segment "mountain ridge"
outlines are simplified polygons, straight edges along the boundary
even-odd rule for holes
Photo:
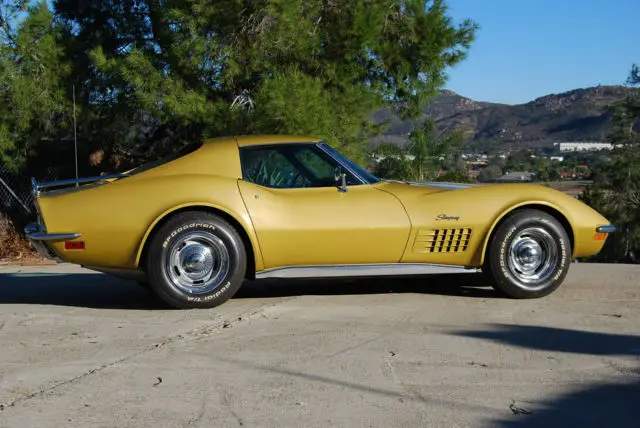
[[[467,148],[474,149],[515,144],[524,148],[547,146],[559,141],[604,141],[609,131],[611,116],[607,108],[625,97],[630,88],[620,85],[606,85],[583,88],[578,88],[564,92],[544,95],[523,104],[506,104],[473,100],[447,89],[441,90],[439,95],[423,108],[423,116],[417,120],[419,126],[426,117],[434,118],[440,131],[458,129],[465,135]],[[387,142],[403,146],[408,140],[408,135],[414,128],[414,123],[408,120],[401,120],[388,109],[382,109],[374,114],[374,121],[379,123],[389,119],[389,127],[383,134],[372,139],[371,144],[373,148],[383,142]]]

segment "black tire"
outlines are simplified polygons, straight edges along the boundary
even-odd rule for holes
[[[552,216],[542,211],[531,209],[516,210],[498,227],[488,247],[484,270],[494,281],[494,288],[512,298],[523,299],[544,297],[557,289],[563,281],[570,267],[572,250],[570,240],[563,226]],[[537,258],[536,253],[541,255]]]
[[[149,283],[154,293],[172,307],[184,309],[195,308],[212,308],[220,305],[235,295],[244,280],[247,262],[243,241],[237,230],[224,219],[212,213],[197,211],[190,211],[175,215],[164,224],[153,237],[147,254],[146,267]],[[211,264],[211,278],[195,279],[199,275],[206,275]]]

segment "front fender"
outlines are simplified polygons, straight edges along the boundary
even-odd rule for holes
[[[590,256],[599,252],[604,244],[604,240],[596,240],[596,227],[611,224],[608,220],[586,204],[560,191],[540,185],[532,185],[516,184],[515,186],[521,186],[521,190],[517,188],[505,189],[510,191],[522,190],[522,196],[512,198],[511,204],[497,213],[486,233],[482,247],[478,248],[473,259],[474,266],[483,266],[491,236],[501,222],[511,213],[516,210],[526,208],[539,209],[552,215],[558,219],[566,230],[571,240],[572,250],[572,259]]]
[[[488,185],[437,189],[430,187],[387,184],[382,189],[395,194],[403,203],[414,227],[403,260],[407,262],[419,262],[426,259],[440,263],[453,263],[468,266],[478,267],[482,266],[491,234],[504,218],[514,210],[527,207],[539,208],[554,215],[563,220],[563,224],[573,236],[573,257],[583,257],[599,252],[604,241],[594,239],[596,227],[610,224],[607,220],[594,210],[580,201],[552,188],[535,184],[519,184],[492,184]],[[414,242],[419,242],[421,231],[428,232],[435,229],[471,229],[471,234],[467,251],[452,253],[432,253],[426,254],[418,248],[414,248]]]

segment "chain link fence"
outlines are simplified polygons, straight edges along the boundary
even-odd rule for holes
[[[35,217],[34,196],[32,192],[31,177],[23,174],[14,173],[0,163],[0,214],[10,218],[17,225],[25,224]],[[52,181],[58,178],[57,168],[50,168],[40,177],[35,177],[39,181]]]

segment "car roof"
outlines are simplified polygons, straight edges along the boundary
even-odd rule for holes
[[[315,137],[300,135],[243,135],[239,136],[235,136],[235,138],[239,147],[263,145],[283,144],[306,143],[317,143],[323,141],[320,139]],[[211,139],[206,141],[206,143],[214,143],[221,140],[219,139]]]

